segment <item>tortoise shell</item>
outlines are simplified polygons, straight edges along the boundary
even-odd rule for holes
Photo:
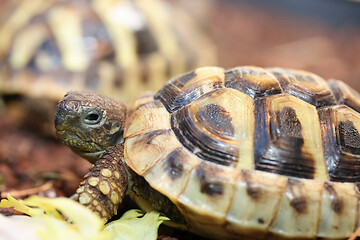
[[[7,0],[2,3],[0,23],[0,86],[1,94],[16,94],[60,100],[67,91],[75,89],[80,90],[91,90],[115,97],[127,103],[144,90],[159,90],[168,77],[175,75],[204,64],[213,64],[215,60],[213,46],[187,14],[179,8],[173,8],[163,1],[155,0],[146,1],[92,0],[57,0],[15,1]],[[198,45],[206,47],[207,51],[200,51]]]
[[[248,237],[262,238],[271,235],[295,238],[344,238],[350,236],[359,224],[360,140],[360,95],[343,82],[335,80],[326,81],[317,75],[308,72],[276,68],[266,69],[255,67],[239,67],[228,70],[216,67],[198,69],[173,78],[154,96],[144,96],[136,101],[126,122],[124,135],[126,139],[124,154],[127,165],[146,180],[152,187],[170,199],[185,217],[190,230],[205,236],[218,239]]]

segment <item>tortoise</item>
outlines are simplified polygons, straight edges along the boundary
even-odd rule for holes
[[[141,1],[137,0],[54,0],[18,1],[6,0],[1,3],[0,30],[0,94],[6,97],[6,101],[26,97],[24,111],[30,108],[37,113],[31,114],[40,117],[37,110],[44,104],[43,118],[48,120],[47,109],[52,109],[50,116],[54,116],[57,102],[71,89],[96,91],[111,96],[125,102],[130,102],[141,92],[145,90],[158,91],[169,77],[205,64],[214,64],[216,56],[213,44],[191,16],[181,9],[173,7],[164,0]],[[205,47],[207,51],[201,51],[197,46]],[[23,117],[28,121],[29,117]]]
[[[360,149],[360,95],[344,82],[333,79],[327,81],[313,73],[291,69],[244,66],[226,70],[220,67],[204,67],[172,78],[155,94],[149,93],[143,94],[129,107],[108,97],[89,92],[70,91],[58,104],[55,121],[58,138],[75,152],[94,163],[73,197],[105,219],[109,219],[115,214],[125,194],[130,194],[142,209],[160,211],[170,218],[174,226],[213,239],[316,239],[342,239],[350,236],[359,225]]]

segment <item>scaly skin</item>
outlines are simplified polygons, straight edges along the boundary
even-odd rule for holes
[[[118,144],[109,148],[107,152],[102,155],[98,161],[91,167],[89,172],[84,176],[84,180],[80,184],[76,192],[72,197],[73,198],[99,215],[102,219],[109,220],[112,216],[117,214],[117,210],[124,197],[128,187],[128,179],[129,175],[126,170],[123,155],[123,144]]]

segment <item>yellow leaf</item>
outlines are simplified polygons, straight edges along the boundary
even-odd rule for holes
[[[79,231],[80,232],[85,235],[92,236],[101,230],[102,230],[104,223],[97,215],[79,203],[68,198],[43,198],[38,196],[34,196],[25,200],[25,203],[34,206],[38,206],[44,209],[47,213],[49,212],[54,217],[58,216],[53,212],[58,210],[70,220],[75,225],[76,225]]]
[[[65,239],[90,240],[155,240],[157,237],[157,232],[159,227],[162,222],[169,219],[154,211],[146,214],[140,210],[128,210],[120,219],[110,223],[104,227],[104,222],[94,213],[77,202],[67,198],[45,198],[37,196],[33,196],[25,200],[17,200],[8,195],[8,200],[1,200],[0,207],[13,207],[17,210],[32,216],[27,218],[23,222],[29,226],[27,229],[30,229],[39,236],[39,240],[61,240]],[[9,221],[14,227],[6,229],[16,229],[17,223]],[[62,217],[63,215],[71,221],[65,221]]]
[[[103,232],[104,222],[93,212],[77,202],[67,198],[46,198],[38,196],[33,196],[25,200],[17,200],[9,195],[7,200],[2,200],[0,204],[1,207],[13,207],[17,210],[33,217],[29,219],[28,224],[33,224],[34,231],[36,231],[41,238],[46,240],[55,239],[84,239],[88,240],[92,239],[96,240],[101,239],[103,240],[108,239],[109,233]],[[62,214],[73,223],[68,222],[62,218]]]
[[[54,205],[49,202],[49,199],[51,198],[46,198],[40,197],[35,195],[23,200],[23,203],[29,206],[41,208],[43,210],[44,210],[47,215],[54,217],[58,219],[62,220],[63,218]]]
[[[7,208],[13,207],[15,210],[26,214],[32,216],[36,216],[44,214],[44,212],[42,209],[38,208],[31,208],[26,205],[22,200],[17,200],[10,195],[9,196],[8,194],[7,199],[2,199],[0,203],[0,207]]]
[[[120,219],[123,220],[132,219],[144,216],[144,212],[141,210],[137,209],[133,209],[131,210],[130,210],[126,212],[122,215]],[[109,224],[111,224],[110,222]]]
[[[124,214],[123,217],[106,225],[104,231],[112,232],[113,236],[110,240],[136,240],[140,239],[145,240],[155,240],[157,237],[157,233],[159,225],[165,220],[169,220],[168,218],[160,215],[160,213],[154,211],[144,214],[139,210],[130,210]],[[138,217],[143,216],[140,218]]]

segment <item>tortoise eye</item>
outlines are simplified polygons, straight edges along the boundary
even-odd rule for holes
[[[84,120],[85,123],[89,125],[94,125],[100,122],[102,117],[103,116],[99,113],[94,111],[90,112],[89,112],[86,116]]]

